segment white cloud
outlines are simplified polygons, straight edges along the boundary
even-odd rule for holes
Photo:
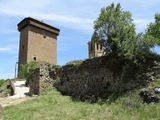
[[[0,47],[0,51],[11,51],[11,48],[7,47]]]
[[[0,29],[0,33],[3,34],[1,33],[6,34],[13,34],[17,33],[17,30],[13,30],[5,29]]]
[[[7,47],[0,47],[0,52],[3,52],[14,53],[14,54],[18,52],[18,44],[11,44],[9,45],[5,46]]]
[[[140,32],[144,32],[144,31],[150,23],[151,21],[152,23],[154,19],[135,19],[134,22],[136,26],[137,31]]]
[[[144,0],[134,0],[130,2],[127,1],[129,0],[120,0],[108,1],[102,0],[103,1],[94,0],[90,1],[92,0],[85,1],[87,0],[75,1],[71,1],[65,0],[61,1],[55,0],[47,0],[43,1],[35,0],[32,1],[28,0],[22,0],[24,1],[18,0],[8,0],[7,2],[3,1],[4,2],[0,2],[0,7],[1,9],[0,14],[5,15],[17,16],[22,17],[26,17],[30,16],[39,19],[43,20],[50,21],[56,25],[57,25],[73,29],[84,31],[85,33],[89,33],[93,31],[93,21],[97,18],[101,8],[111,4],[113,2],[117,3],[120,2],[122,6],[122,8],[125,7],[125,10],[135,10],[141,10],[141,7],[150,7],[155,5],[160,4],[159,0],[150,0],[147,2]],[[143,24],[139,24],[140,22],[136,20],[135,21],[137,26],[140,28],[144,27],[145,25],[142,21],[141,23]],[[132,6],[135,4],[139,6],[136,9]]]
[[[56,14],[52,13],[54,14],[49,14],[45,13],[47,14],[42,13],[38,14],[33,12],[32,13],[28,12],[18,12],[10,10],[4,10],[3,12],[8,15],[14,15],[24,17],[29,16],[33,17],[37,19],[52,21],[57,22],[57,24],[61,26],[70,28],[75,29],[83,30],[87,30],[91,31],[92,29],[93,23],[93,19],[84,18],[76,17],[70,15],[70,16]],[[5,31],[8,32],[10,31]],[[14,32],[16,31],[11,31]]]
[[[31,3],[27,1],[29,0],[24,0],[23,2],[19,0],[15,0],[8,2],[5,6],[1,4],[0,3],[0,7],[1,9],[0,14],[5,15],[13,16],[26,17],[30,16],[35,18],[38,19],[51,21],[56,23],[61,26],[68,27],[74,29],[84,30],[91,31],[92,29],[93,23],[93,19],[90,19],[88,14],[88,18],[79,15],[82,14],[83,14],[82,11],[79,11],[81,9],[83,10],[83,6],[79,7],[79,9],[79,10],[77,9],[78,6],[73,8],[73,9],[69,7],[69,3],[67,6],[63,5],[63,3],[55,0],[49,1],[49,0],[44,2],[44,0],[42,3],[37,0],[35,0]],[[48,9],[53,10],[54,11],[47,11],[49,10]],[[64,12],[64,13],[62,12],[63,10]],[[35,6],[36,3],[36,8]],[[49,8],[47,9],[45,8]],[[65,12],[66,11],[68,12]]]

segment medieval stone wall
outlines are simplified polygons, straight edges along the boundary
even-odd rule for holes
[[[105,61],[106,61],[105,57],[100,57],[98,58],[88,59],[84,61],[79,65],[74,64],[70,64],[63,66],[59,68],[51,68],[49,64],[44,64],[39,67],[40,68],[35,69],[34,74],[33,73],[29,82],[30,88],[30,95],[35,94],[39,94],[45,89],[49,87],[55,86],[62,94],[74,96],[96,96],[98,97],[101,93],[106,92],[112,92],[116,90],[126,90],[131,89],[139,85],[136,81],[132,80],[134,81],[124,82],[120,81],[118,76],[114,76],[105,66]]]
[[[38,95],[47,88],[52,87],[53,87],[54,83],[55,85],[56,79],[58,77],[54,77],[55,75],[55,71],[51,71],[54,70],[54,69],[55,68],[51,69],[50,64],[46,63],[43,63],[38,66],[40,67],[38,67],[33,70],[33,74],[30,76],[29,81],[29,88],[30,86],[29,93],[31,95]]]
[[[89,59],[83,62],[82,64],[78,65],[77,66],[72,64],[61,67],[57,74],[60,80],[60,82],[57,86],[57,87],[62,93],[72,95],[74,96],[87,94],[89,95],[98,94],[105,90],[109,88],[112,89],[111,85],[110,87],[110,82],[113,81],[113,77],[111,72],[105,68],[105,66],[103,63],[103,59],[99,59],[95,58],[93,59]]]
[[[15,86],[12,80],[9,80],[10,85],[11,89],[11,95],[15,95],[16,94],[15,87]]]

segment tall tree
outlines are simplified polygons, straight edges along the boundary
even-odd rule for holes
[[[130,55],[133,53],[131,53],[133,48],[132,44],[133,44],[136,33],[135,31],[135,27],[133,23],[133,21],[131,17],[131,13],[127,11],[123,11],[119,3],[115,6],[113,2],[111,5],[101,9],[101,12],[98,18],[94,23],[94,28],[96,33],[99,37],[101,44],[104,46],[106,54],[114,54],[120,56],[122,51],[123,53],[123,55]],[[128,51],[129,49],[130,47],[130,51]]]
[[[155,14],[155,21],[156,22],[152,23],[149,24],[145,34],[145,40],[149,43],[150,47],[156,47],[154,46],[159,45],[160,47],[160,14]]]
[[[94,23],[94,32],[92,38],[92,40],[96,40],[103,46],[106,53],[107,62],[107,67],[115,73],[116,73],[120,74],[122,79],[127,79],[131,76],[134,80],[140,74],[147,72],[147,70],[153,68],[156,59],[157,60],[159,61],[160,56],[156,54],[151,51],[150,48],[152,48],[156,42],[157,39],[152,34],[153,31],[150,32],[150,29],[156,29],[155,28],[159,23],[160,18],[158,14],[156,17],[156,20],[159,21],[155,24],[150,24],[150,26],[146,34],[145,35],[141,33],[137,34],[136,33],[131,13],[128,11],[123,11],[120,4],[114,5],[114,3],[111,4],[111,5],[101,9],[99,16]],[[154,43],[153,41],[149,38],[154,38]],[[160,28],[156,28],[158,31],[159,29]],[[157,33],[156,36],[157,38]]]

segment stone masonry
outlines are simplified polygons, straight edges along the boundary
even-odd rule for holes
[[[46,61],[50,63],[55,64],[57,63],[57,36],[58,36],[60,31],[59,29],[47,24],[42,21],[40,21],[30,17],[23,19],[18,25],[18,29],[20,33],[20,37],[19,52],[19,66],[22,64],[32,61]],[[17,67],[19,68],[21,67]]]
[[[97,42],[93,41],[89,41],[91,42],[88,42],[88,52],[89,58],[97,57],[104,56],[105,52],[104,53],[104,48]]]
[[[56,71],[59,66],[55,65],[51,65],[51,64],[44,62],[46,63],[42,63],[38,66],[40,67],[38,67],[33,70],[33,73],[30,77],[29,84],[30,87],[29,92],[30,95],[38,95],[47,88],[52,87],[53,87],[54,83],[55,85],[56,79],[57,79],[55,69]]]
[[[94,96],[97,97],[102,93],[105,92],[112,92],[116,90],[128,90],[133,88],[139,85],[136,81],[132,80],[134,81],[124,82],[120,81],[118,76],[114,76],[105,66],[105,57],[97,57],[99,58],[88,59],[84,61],[79,65],[70,64],[63,66],[59,68],[55,68],[51,70],[49,65],[41,65],[39,68],[35,69],[34,73],[31,76],[31,78],[29,82],[30,90],[30,95],[36,94],[40,94],[43,90],[49,87],[55,86],[62,94],[78,97]]]

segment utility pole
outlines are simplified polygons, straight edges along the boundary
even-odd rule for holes
[[[16,80],[16,75],[17,71],[16,67],[18,63],[17,61],[15,64],[15,78]]]

